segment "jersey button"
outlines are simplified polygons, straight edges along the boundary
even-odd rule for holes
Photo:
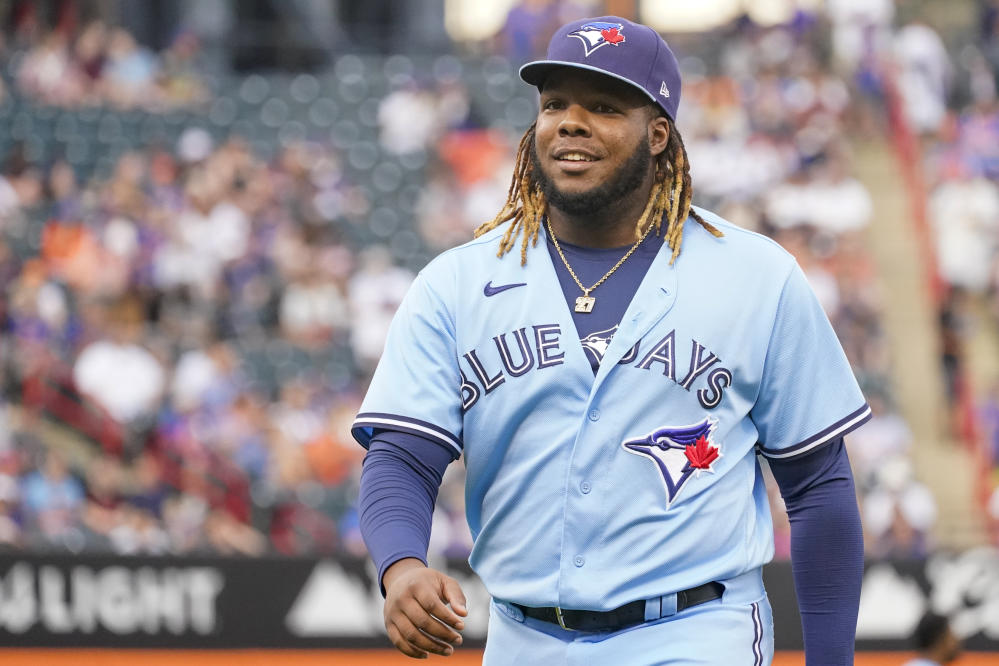
[[[589,494],[592,488],[590,482],[584,480],[580,485],[580,489],[583,494]]]
[[[594,408],[589,412],[588,416],[589,420],[594,421],[599,420],[600,416],[600,411]]]
[[[576,567],[581,567],[585,564],[585,560],[582,555],[579,555],[575,556],[573,561]]]

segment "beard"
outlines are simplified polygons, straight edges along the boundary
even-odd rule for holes
[[[537,151],[537,146],[534,142],[531,149],[531,159],[534,176],[548,203],[569,215],[585,217],[604,210],[633,193],[641,187],[648,173],[651,157],[651,148],[647,137],[643,137],[633,153],[623,165],[605,182],[586,191],[569,193],[559,189],[543,170]]]

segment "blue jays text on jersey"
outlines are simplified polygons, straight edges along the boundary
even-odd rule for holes
[[[459,363],[463,412],[471,409],[483,394],[489,394],[509,379],[520,377],[533,370],[540,370],[564,363],[562,331],[558,323],[536,324],[493,336],[485,349],[471,350],[461,355]],[[696,340],[690,340],[689,362],[683,375],[677,377],[676,331],[672,330],[644,351],[639,341],[618,361],[618,365],[634,364],[634,368],[648,371],[659,370],[664,377],[690,391],[695,381],[711,369],[703,381],[704,387],[696,390],[697,399],[706,410],[717,407],[723,396],[723,390],[732,383],[732,372],[720,364],[720,358]],[[618,327],[609,330],[593,333],[579,340],[585,351],[601,363]],[[490,357],[495,366],[482,360]]]
[[[417,433],[465,455],[466,513],[474,540],[470,563],[494,598],[526,605],[603,610],[755,571],[773,556],[772,529],[766,493],[755,454],[783,458],[804,453],[861,425],[870,413],[833,330],[793,258],[769,239],[735,227],[706,211],[697,211],[726,234],[717,240],[695,224],[684,228],[683,253],[671,266],[668,247],[657,254],[617,327],[579,338],[549,253],[540,247],[529,252],[526,266],[515,255],[495,256],[501,228],[441,255],[421,272],[393,321],[386,348],[354,426],[354,435],[364,444],[378,427]],[[596,353],[602,359],[595,374],[590,362]],[[496,286],[524,284],[498,293]]]

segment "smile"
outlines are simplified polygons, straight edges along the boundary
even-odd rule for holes
[[[575,162],[594,162],[599,159],[595,157],[578,151],[568,151],[566,152],[555,154],[555,160]]]

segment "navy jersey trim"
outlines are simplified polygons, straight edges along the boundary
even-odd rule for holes
[[[862,407],[816,434],[790,447],[782,449],[768,449],[760,446],[760,451],[765,457],[777,459],[787,458],[802,454],[833,439],[843,436],[864,424],[872,417],[871,408],[866,402]]]
[[[763,630],[759,607],[759,603],[752,603],[752,616],[754,628],[753,655],[754,653],[754,666],[761,666],[764,662],[762,650]]]
[[[427,438],[455,451],[456,456],[460,456],[463,449],[462,441],[450,432],[434,424],[421,420],[394,414],[368,412],[358,414],[354,421],[351,429],[354,436],[361,444],[366,446],[371,437],[373,430],[378,428],[397,430]]]

